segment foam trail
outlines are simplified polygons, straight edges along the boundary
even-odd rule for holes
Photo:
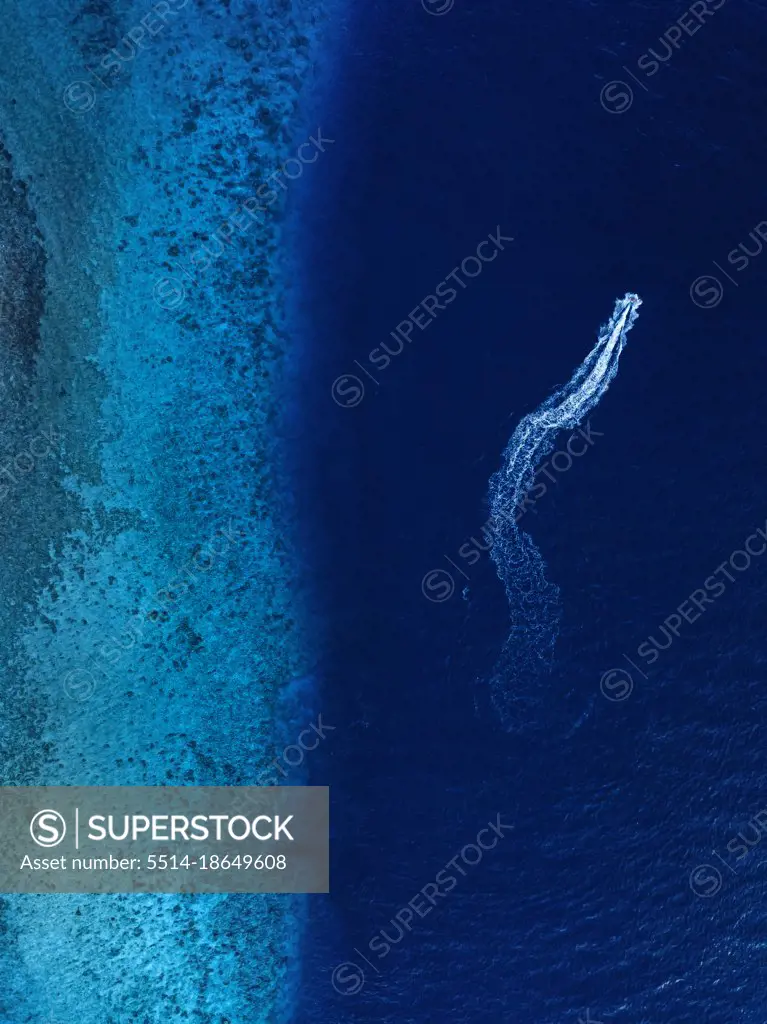
[[[544,561],[529,535],[519,529],[518,522],[524,508],[523,501],[533,485],[537,468],[554,447],[556,437],[561,430],[574,428],[597,405],[617,373],[619,359],[626,342],[626,336],[636,320],[641,300],[636,294],[629,293],[617,300],[610,320],[602,327],[596,344],[567,384],[557,390],[536,410],[521,420],[504,451],[502,468],[490,478],[489,497],[495,540],[491,553],[508,598],[511,618],[511,631],[490,679],[491,699],[505,727],[510,730],[532,725],[540,692],[539,682],[550,670],[560,619],[559,588],[547,580]]]

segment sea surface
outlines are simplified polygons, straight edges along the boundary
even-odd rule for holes
[[[764,290],[767,279],[765,157],[760,111],[766,96],[767,9],[757,3],[709,3],[695,33],[662,38],[671,25],[697,25],[684,3],[487,3],[459,0],[452,4],[388,3],[358,9],[341,64],[343,110],[333,162],[319,168],[314,202],[301,214],[307,229],[305,302],[314,310],[312,358],[302,394],[312,435],[306,439],[304,519],[314,525],[316,574],[329,605],[323,710],[335,729],[310,766],[312,780],[331,783],[333,818],[331,894],[311,901],[299,1022],[553,1022],[764,1021],[767,948],[765,829],[753,820],[767,805],[764,766],[765,661],[761,627],[767,595],[767,558],[733,556],[767,521],[764,475]],[[626,291],[644,300],[610,388],[588,418],[592,441],[583,457],[563,460],[523,522],[559,591],[561,623],[550,668],[522,727],[507,730],[493,706],[488,681],[509,633],[508,603],[489,552],[470,564],[460,549],[487,547],[488,487],[519,421],[570,379]],[[498,227],[515,240],[383,366],[380,346],[400,347],[391,332]],[[460,854],[496,816],[512,826],[491,850]],[[691,622],[676,612],[700,587],[711,600]],[[441,893],[431,903],[422,892],[442,872]]]
[[[4,785],[234,785],[271,783],[269,764],[289,740],[315,687],[310,622],[304,611],[286,463],[279,452],[289,346],[287,299],[292,263],[284,229],[285,197],[258,190],[293,157],[283,192],[328,155],[299,103],[326,48],[330,9],[280,2],[93,3],[4,0],[0,8],[4,55],[0,81],[0,335],[3,399],[2,611],[0,617],[5,669],[0,724]],[[11,1024],[80,1020],[84,1024],[188,1020],[203,1023],[283,1021],[292,1015],[303,913],[299,898],[277,896],[138,895],[28,895],[3,898],[0,1019]]]
[[[331,785],[331,894],[326,896],[13,896],[0,901],[2,1024],[166,1024],[363,1024],[764,1022],[767,969],[764,609],[767,593],[763,296],[767,280],[766,5],[762,0],[702,0],[696,4],[591,0],[394,0],[356,5],[305,0],[167,0],[161,31],[138,32],[150,5],[133,0],[0,0],[4,58],[0,70],[0,565],[5,682],[0,703],[0,754],[5,785]],[[583,417],[561,415],[545,456],[517,443],[551,395],[571,395],[591,352],[609,337],[623,300],[638,314]],[[516,533],[491,519],[505,471],[527,502]],[[273,765],[308,723],[320,723],[322,742],[278,779]],[[505,451],[530,453],[519,479]],[[289,166],[275,199],[265,182]]]

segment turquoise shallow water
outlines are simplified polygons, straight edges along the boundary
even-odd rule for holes
[[[258,211],[251,197],[309,136],[299,106],[312,78],[324,26],[319,5],[172,2],[161,6],[159,22],[147,4],[4,3],[0,15],[10,60],[0,69],[0,185],[5,225],[0,235],[4,404],[3,457],[13,461],[34,444],[3,495],[3,602],[0,625],[9,662],[0,720],[6,784],[239,784],[258,782],[306,704],[306,685],[290,685],[307,674],[312,650],[277,439],[290,338],[285,326],[287,253],[280,219],[289,187]],[[28,897],[3,899],[2,1016],[13,1024],[77,1019],[86,1024],[177,1019],[204,1022],[282,1020],[290,1013],[302,908],[299,900],[283,897]]]

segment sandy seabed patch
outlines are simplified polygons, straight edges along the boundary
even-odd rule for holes
[[[284,326],[284,253],[277,205],[184,285],[182,302],[158,301],[157,281],[178,271],[218,228],[294,151],[301,98],[321,45],[322,10],[309,4],[177,2],[163,29],[129,50],[152,4],[24,4],[12,0],[0,17],[14,61],[0,69],[0,135],[40,236],[39,334],[34,352],[13,356],[13,397],[5,430],[12,446],[49,424],[57,444],[6,499],[3,582],[9,600],[0,624],[11,659],[0,723],[7,782],[18,784],[236,784],[256,781],[274,752],[291,680],[307,673],[310,645],[277,465],[278,386],[291,347]],[[185,1019],[211,1024],[283,1020],[289,1013],[301,914],[301,901],[284,897],[34,896],[3,899],[6,948],[0,968],[5,986],[3,1014],[11,1022],[78,1019],[86,1024]],[[100,68],[110,53],[122,57],[102,83],[83,68]]]

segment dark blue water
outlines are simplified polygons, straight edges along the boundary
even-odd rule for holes
[[[333,893],[313,901],[300,1020],[416,1022],[595,1021],[762,1021],[766,970],[763,832],[747,825],[767,802],[764,776],[765,662],[762,640],[767,560],[758,558],[649,666],[640,662],[629,698],[609,701],[600,690],[601,674],[625,661],[704,580],[767,519],[764,473],[764,293],[767,259],[749,233],[767,217],[766,148],[760,124],[767,88],[767,11],[734,0],[713,11],[650,79],[636,62],[687,9],[681,4],[578,3],[494,4],[458,0],[451,12],[432,17],[416,2],[374,5],[351,20],[337,88],[334,160],[319,167],[307,225],[307,304],[314,320],[314,357],[303,387],[307,423],[305,517],[330,638],[323,673],[323,708],[336,730],[313,764],[314,781],[332,784]],[[616,298],[631,289],[645,300],[612,387],[590,420],[598,438],[585,456],[557,478],[527,524],[561,593],[564,624],[531,735],[502,730],[483,683],[508,632],[505,596],[487,554],[469,567],[457,553],[487,520],[486,485],[518,420],[566,380],[589,351]],[[515,240],[371,382],[359,367],[395,326],[498,226]],[[401,933],[391,920],[496,815],[515,826],[465,876]],[[620,114],[603,109],[599,91],[614,78],[632,83],[633,105]],[[435,568],[451,573],[456,592],[441,604],[425,599],[420,581]],[[342,409],[330,395],[334,379],[350,373],[366,386],[361,403]],[[690,285],[705,273],[720,278],[724,297],[710,309],[691,301]],[[726,258],[740,242],[756,253],[741,271]],[[382,957],[369,946],[382,927],[395,939]],[[741,858],[726,847],[740,831],[750,839]],[[690,872],[709,862],[721,872],[692,881]]]

